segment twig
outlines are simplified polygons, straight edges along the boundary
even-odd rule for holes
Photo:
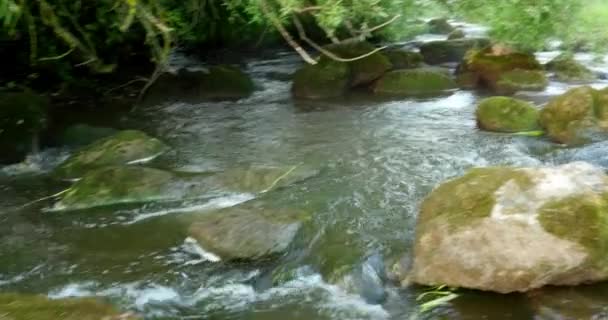
[[[66,52],[60,55],[51,57],[47,57],[39,58],[38,61],[44,61],[59,60],[67,56],[74,51],[74,47],[72,47]]]
[[[25,204],[19,207],[19,209],[22,209],[39,202],[54,198],[58,197],[70,191],[71,189],[72,188],[68,188],[58,193],[48,196],[32,201]]]
[[[128,86],[132,84],[132,83],[144,81],[145,82],[149,81],[149,79],[144,77],[136,77],[138,78],[129,81],[124,84],[118,86],[110,89],[105,92],[105,94],[108,94],[114,91]]]

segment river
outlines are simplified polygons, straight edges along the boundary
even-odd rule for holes
[[[204,195],[199,199],[169,204],[148,204],[94,209],[70,213],[47,212],[48,202],[23,205],[66,188],[45,176],[70,150],[44,150],[27,170],[15,166],[0,168],[0,290],[47,294],[52,297],[100,296],[150,319],[434,319],[569,319],[574,305],[580,319],[607,319],[608,285],[545,290],[532,294],[497,295],[463,290],[457,300],[420,316],[416,299],[422,288],[401,288],[387,280],[378,284],[387,296],[377,302],[348,285],[352,277],[373,278],[375,262],[389,262],[409,253],[418,206],[423,198],[438,184],[475,166],[508,165],[536,166],[585,160],[608,168],[608,144],[600,143],[575,149],[564,149],[541,138],[504,135],[478,131],[474,117],[475,104],[483,97],[471,91],[457,91],[447,96],[429,99],[380,100],[358,93],[342,99],[319,102],[296,102],[291,99],[289,76],[301,63],[291,52],[277,52],[267,59],[247,61],[246,71],[254,78],[257,88],[253,96],[238,102],[188,104],[182,103],[161,104],[141,109],[121,121],[119,126],[140,129],[165,141],[174,150],[153,164],[190,173],[216,171],[242,165],[281,166],[306,165],[320,170],[318,175],[285,188],[259,195],[272,204],[309,211],[313,216],[304,233],[284,258],[252,264],[235,264],[207,261],[199,249],[188,242],[180,221],[193,212],[206,212],[251,200],[255,195],[233,193]],[[573,86],[553,81],[546,91],[539,93],[521,93],[517,96],[541,103]],[[329,280],[327,274],[342,266],[360,266],[361,272]],[[291,269],[289,279],[273,284],[271,276],[281,268]],[[577,56],[597,70],[608,70],[608,64],[594,63],[581,55]],[[557,53],[539,53],[541,61]],[[604,87],[608,82],[599,80],[593,86]]]

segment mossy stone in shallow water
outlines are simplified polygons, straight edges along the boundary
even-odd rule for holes
[[[507,97],[491,97],[481,101],[476,111],[477,122],[479,127],[484,130],[500,132],[506,132],[511,133],[538,130],[539,126],[539,111],[532,105],[525,101]]]
[[[536,70],[531,70],[515,69],[506,72],[500,75],[495,87],[496,92],[507,94],[519,91],[542,91],[547,87],[548,81],[544,72]]]
[[[384,55],[388,58],[392,65],[392,69],[406,69],[417,68],[422,64],[423,58],[421,54],[417,52],[397,49],[390,49],[383,51]]]
[[[420,96],[440,94],[456,87],[456,83],[446,74],[430,68],[417,68],[419,69],[398,70],[387,73],[382,78],[378,80],[374,88],[375,94],[388,95],[407,95]]]
[[[563,53],[558,56],[546,64],[546,69],[554,72],[558,80],[568,82],[578,82],[591,81],[597,78],[593,72],[589,69],[580,63],[576,61],[571,53]]]
[[[157,139],[151,137],[140,131],[132,130],[125,130],[117,133],[111,136],[97,141],[87,146],[80,149],[57,168],[54,173],[57,177],[67,179],[75,179],[80,177],[90,170],[106,166],[125,165],[132,163],[151,159],[165,152],[169,149],[164,143]]]
[[[292,92],[295,98],[310,99],[324,99],[342,96],[346,91],[349,85],[350,69],[347,63],[334,61],[327,59],[322,59],[317,65],[307,65],[301,68],[295,73],[292,88]]]
[[[96,299],[90,298],[74,298],[53,300],[43,296],[6,293],[0,294],[0,319],[5,320],[135,320],[140,318],[128,313],[122,313],[111,306],[103,303]]]
[[[347,62],[350,72],[349,86],[356,87],[366,85],[379,78],[392,67],[390,60],[385,56],[383,52],[377,52],[373,54],[353,61]],[[327,46],[326,49],[340,57],[340,58],[351,59],[367,55],[377,48],[368,42],[353,42],[355,43],[338,44]],[[322,56],[320,63],[327,63],[330,58],[326,56]]]

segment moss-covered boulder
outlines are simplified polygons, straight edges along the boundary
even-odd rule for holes
[[[382,52],[377,52],[364,58],[347,63],[350,70],[350,78],[349,83],[350,87],[357,87],[367,85],[380,77],[386,72],[392,68],[391,62],[389,60]],[[354,42],[356,43],[351,43],[331,45],[326,47],[327,50],[333,53],[341,58],[350,59],[356,58],[368,54],[377,48],[368,42]],[[321,63],[325,60],[331,60],[324,55],[321,59]]]
[[[87,124],[76,124],[70,126],[66,128],[60,136],[59,141],[62,145],[72,147],[81,147],[116,134],[119,130],[113,128],[92,126]]]
[[[23,161],[26,155],[38,147],[36,140],[38,133],[46,127],[47,117],[47,111],[49,103],[47,99],[30,91],[22,92],[0,92],[0,163],[13,163]]]
[[[402,95],[423,96],[440,94],[448,90],[455,88],[456,84],[452,78],[444,73],[430,68],[419,68],[413,69],[391,71],[378,80],[373,89],[375,94],[384,95]]]
[[[423,201],[417,221],[413,263],[408,280],[425,285],[445,285],[505,293],[526,291],[548,285],[575,285],[608,279],[608,177],[602,169],[583,162],[577,162],[555,167],[529,168],[494,167],[473,169],[461,177],[442,184]]]
[[[513,93],[520,90],[527,90],[531,91],[544,89],[548,83],[542,66],[532,54],[509,51],[500,46],[495,46],[479,50],[474,49],[468,52],[459,66],[457,70],[458,76],[466,79],[478,88],[487,89],[502,94],[506,94]]]
[[[466,36],[465,32],[461,29],[457,29],[449,33],[448,38],[448,40],[453,40],[462,39],[466,37]]]
[[[171,100],[183,101],[195,103],[203,101],[230,100],[236,100],[248,97],[254,92],[254,84],[251,78],[237,67],[226,65],[211,66],[206,70],[195,70],[181,69],[174,73],[168,72],[161,75],[155,83],[148,91],[146,98],[146,103],[153,103]]]
[[[272,257],[284,253],[295,238],[303,224],[309,217],[306,213],[295,210],[269,208],[264,202],[251,202],[240,206],[224,209],[214,213],[204,213],[189,227],[189,235],[204,249],[211,252],[224,260],[232,261],[237,260],[254,260]]]
[[[437,64],[451,62],[458,62],[462,61],[468,51],[475,48],[483,48],[489,45],[490,43],[489,39],[479,38],[473,38],[469,39],[445,40],[434,41],[423,43],[420,47],[420,52],[424,58],[424,61],[429,64]]]
[[[322,59],[317,65],[307,65],[297,70],[294,76],[292,88],[292,93],[295,98],[306,99],[324,99],[342,96],[346,91],[349,85],[350,75],[350,69],[347,63],[339,62],[327,59]]]
[[[63,163],[55,170],[55,175],[60,178],[67,179],[75,179],[80,177],[88,171],[97,168],[107,166],[131,164],[150,160],[166,152],[168,148],[164,143],[157,139],[151,137],[140,131],[132,130],[125,130],[103,139],[97,141],[80,149]]]
[[[489,131],[513,133],[518,132],[531,131],[539,129],[539,111],[531,104],[525,101],[520,100],[508,97],[491,97],[481,101],[476,111],[476,117],[479,128]]]
[[[108,320],[132,320],[141,319],[133,314],[120,312],[115,308],[96,299],[88,298],[50,299],[44,296],[7,293],[2,293],[0,296],[0,319],[5,320]]]
[[[79,210],[94,207],[118,204],[180,199],[186,190],[179,180],[173,173],[161,170],[136,166],[111,166],[92,170],[86,174],[69,188],[59,199],[52,209],[56,211]]]
[[[447,19],[443,18],[434,18],[436,19],[432,19],[427,22],[428,26],[429,32],[435,34],[448,34],[454,31],[455,29],[448,21]]]
[[[385,51],[384,50],[384,54],[389,60],[392,65],[393,69],[408,69],[420,67],[423,61],[423,58],[421,54],[417,52],[404,50],[394,49],[390,49]]]
[[[232,168],[216,174],[209,178],[213,185],[216,185],[223,189],[239,192],[254,193],[266,192],[290,185],[317,175],[320,171],[305,165],[294,165],[292,166],[265,167],[259,166],[249,166]]]
[[[573,54],[569,53],[562,53],[545,65],[546,69],[555,73],[558,80],[566,82],[581,82],[596,80],[595,74],[589,69],[575,60]]]
[[[562,95],[555,98],[546,105],[541,112],[540,122],[545,129],[549,137],[556,142],[571,145],[575,145],[584,143],[598,139],[603,139],[608,131],[608,88],[601,90],[596,90],[588,86],[584,86],[570,90]]]

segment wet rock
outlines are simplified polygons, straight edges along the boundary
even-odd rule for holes
[[[197,241],[200,246],[225,260],[254,260],[272,257],[284,253],[295,238],[303,224],[309,217],[306,213],[295,210],[270,208],[263,203],[253,202],[236,207],[224,209],[214,213],[204,213],[189,227],[189,235]]]
[[[60,139],[60,143],[65,146],[74,147],[81,147],[92,143],[96,141],[116,134],[119,130],[113,128],[92,126],[87,124],[76,124],[66,128],[61,135]]]
[[[476,39],[472,38],[473,39],[465,39],[432,41],[425,43],[420,46],[420,52],[424,58],[424,61],[429,64],[438,64],[450,62],[458,62],[462,61],[468,51],[475,48],[482,48],[487,46],[491,43],[488,39],[480,38]]]
[[[60,196],[60,200],[54,205],[53,210],[57,211],[64,210],[77,210],[115,204],[167,200],[176,200],[185,195],[188,189],[183,186],[175,175],[169,172],[156,169],[134,166],[115,166],[92,170],[71,186],[67,192]]]
[[[583,162],[576,162],[556,167],[530,168],[496,167],[472,169],[462,177],[446,182],[433,191],[422,203],[416,227],[413,266],[409,280],[422,285],[445,285],[505,293],[518,291],[522,292],[548,285],[575,285],[608,279],[608,256],[605,251],[608,245],[608,177],[602,169]]]
[[[229,169],[223,172],[217,174],[210,178],[215,184],[228,190],[241,192],[254,193],[266,192],[293,184],[317,175],[319,171],[304,165],[293,165],[295,166],[275,167],[258,167],[254,166]]]
[[[481,129],[489,131],[514,133],[519,132],[538,130],[540,128],[539,123],[539,111],[532,105],[525,101],[507,97],[491,97],[481,101],[476,111],[476,116],[478,125]]]
[[[388,58],[381,52],[377,52],[369,56],[347,63],[350,71],[350,78],[349,83],[350,87],[357,87],[366,85],[381,77],[386,72],[391,69],[392,65]],[[355,43],[351,43],[327,46],[326,49],[335,54],[341,58],[350,59],[359,57],[368,54],[377,48],[368,42],[357,42]],[[323,56],[320,60],[329,60],[329,57]]]
[[[75,179],[80,177],[88,171],[96,168],[100,168],[105,166],[124,165],[150,160],[166,152],[168,148],[164,143],[157,139],[151,137],[140,131],[132,130],[125,130],[108,137],[95,142],[78,150],[75,154],[71,156],[55,170],[55,176],[65,179]]]
[[[6,293],[0,294],[0,319],[13,320],[55,320],[59,319],[66,320],[129,320],[141,319],[130,313],[122,313],[113,307],[98,300],[93,298],[50,299],[44,296]]]
[[[573,55],[568,53],[562,53],[545,65],[546,69],[555,73],[558,80],[566,82],[581,82],[596,80],[595,74],[589,69],[575,60]]]
[[[540,122],[547,132],[548,136],[555,142],[571,145],[577,145],[591,141],[604,139],[608,130],[608,88],[601,90],[596,90],[586,86],[569,90],[564,94],[553,99],[545,106],[541,112]]]
[[[448,40],[453,40],[462,39],[466,37],[466,35],[463,30],[459,29],[457,29],[449,33],[448,38]]]
[[[208,68],[208,70],[192,70],[182,69],[175,73],[168,72],[161,75],[154,85],[151,87],[146,96],[146,103],[174,100],[190,102],[194,103],[203,101],[230,100],[236,100],[248,97],[254,92],[254,86],[253,82],[249,76],[236,67],[225,65],[219,65]]]
[[[483,89],[487,89],[500,94],[510,94],[520,90],[536,91],[544,89],[548,83],[542,67],[535,57],[531,54],[515,52],[500,46],[494,46],[479,50],[474,49],[468,52],[458,68],[457,73],[461,79],[466,79],[467,84]]]
[[[455,30],[455,28],[444,18],[438,18],[428,21],[429,32],[435,34],[449,34]]]
[[[419,69],[398,70],[389,72],[376,82],[374,89],[374,93],[382,95],[406,95],[423,96],[440,94],[451,89],[456,88],[456,84],[452,78],[445,74],[434,69],[426,68],[417,68]]]
[[[395,49],[389,49],[384,52],[384,54],[389,60],[392,65],[393,69],[406,69],[417,68],[422,64],[423,58],[421,54],[417,52]]]
[[[349,85],[350,72],[349,67],[346,63],[333,61],[327,59],[323,59],[317,65],[307,65],[298,70],[295,74],[292,89],[292,93],[295,98],[306,99],[324,99],[342,96],[346,91]]]
[[[370,256],[354,268],[352,272],[344,279],[342,281],[345,288],[348,292],[359,294],[367,303],[374,304],[380,304],[385,301],[387,294],[385,289],[385,285],[387,278],[385,272],[385,267],[383,259],[380,254],[375,254]]]
[[[33,151],[38,147],[36,139],[40,131],[46,127],[47,115],[47,111],[49,103],[47,99],[30,91],[25,91],[21,92],[0,92],[0,163],[15,163],[24,160],[27,154]]]

